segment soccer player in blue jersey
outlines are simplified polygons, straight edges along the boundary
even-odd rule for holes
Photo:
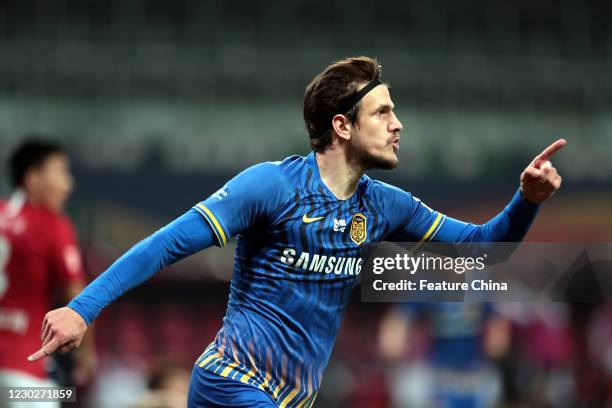
[[[195,364],[189,395],[189,407],[283,407],[312,406],[333,346],[342,315],[362,266],[362,250],[366,244],[381,241],[519,241],[524,237],[541,203],[559,188],[562,180],[548,158],[566,143],[563,139],[555,142],[532,161],[520,176],[520,187],[506,208],[486,224],[474,225],[453,219],[431,209],[406,191],[366,177],[365,172],[371,168],[392,169],[397,166],[401,124],[395,113],[388,86],[380,81],[380,64],[367,56],[337,61],[315,77],[306,90],[303,110],[312,150],[307,157],[291,156],[282,161],[258,164],[237,175],[217,192],[168,225],[134,246],[65,307],[48,313],[43,323],[42,348],[30,357],[35,360],[57,351],[66,351],[78,346],[87,328],[105,307],[127,290],[143,282],[158,270],[191,254],[214,245],[224,246],[232,236],[238,238],[227,312],[220,331]]]

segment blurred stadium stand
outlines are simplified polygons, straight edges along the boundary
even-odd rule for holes
[[[403,149],[412,164],[399,171],[418,176],[433,172],[459,179],[469,179],[493,171],[488,164],[497,162],[496,171],[508,170],[499,158],[522,160],[558,135],[574,140],[574,148],[558,160],[569,165],[565,171],[567,179],[611,179],[612,163],[603,156],[612,146],[610,134],[612,95],[609,74],[612,59],[611,32],[604,1],[412,1],[392,3],[307,1],[290,2],[246,1],[220,2],[131,0],[131,2],[41,1],[4,2],[0,7],[2,17],[0,75],[0,135],[4,152],[22,132],[39,129],[60,134],[74,144],[78,156],[90,167],[135,167],[145,165],[150,150],[159,147],[159,161],[174,171],[222,169],[237,170],[248,164],[306,150],[300,109],[304,86],[323,65],[346,55],[365,54],[379,57],[405,127]],[[443,154],[442,144],[465,155],[459,164]],[[589,164],[594,157],[601,164],[595,169]],[[129,162],[119,153],[130,150]]]

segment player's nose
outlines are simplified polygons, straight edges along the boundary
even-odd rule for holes
[[[399,119],[395,114],[396,113],[392,113],[392,119],[389,124],[389,131],[392,133],[398,132],[402,130],[403,126]]]

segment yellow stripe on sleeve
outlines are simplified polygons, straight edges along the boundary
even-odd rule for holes
[[[442,217],[442,214],[440,213],[439,212],[435,220],[430,227],[426,233],[421,239],[419,242],[423,242],[427,240],[436,228]]]
[[[222,245],[227,244],[227,239],[222,227],[216,218],[213,214],[207,207],[200,203],[195,205],[202,210],[208,216],[217,235]]]
[[[445,216],[443,216],[443,218],[436,229],[435,230],[431,237],[430,236],[429,241],[433,240],[434,238],[440,230],[445,221],[446,221],[447,217]]]
[[[214,226],[212,221],[208,216],[200,207],[196,206],[192,207],[196,210],[210,227],[214,234],[217,240],[217,242],[221,247],[222,245],[222,240],[218,232]]]

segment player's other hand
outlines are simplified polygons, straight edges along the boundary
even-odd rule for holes
[[[63,307],[47,313],[43,322],[41,334],[42,345],[41,349],[28,357],[29,362],[33,362],[45,357],[55,352],[65,353],[79,346],[80,345],[87,330],[87,324],[80,315],[73,310],[67,307]]]
[[[540,204],[550,197],[560,188],[562,181],[561,177],[549,159],[568,142],[564,139],[559,139],[552,144],[532,160],[532,161],[522,173],[520,177],[520,185],[524,200],[534,204]]]

